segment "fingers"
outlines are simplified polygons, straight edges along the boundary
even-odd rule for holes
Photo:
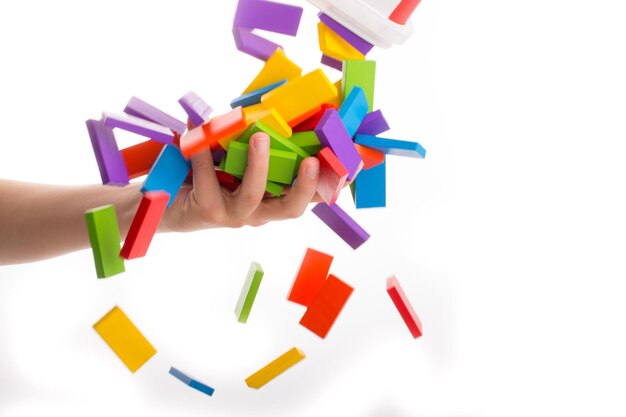
[[[211,151],[207,149],[196,154],[191,157],[191,161],[193,173],[193,183],[194,197],[200,208],[206,208],[215,203],[215,198],[222,195],[220,185],[215,172]]]
[[[270,139],[266,133],[259,132],[252,135],[248,152],[248,163],[241,184],[233,194],[233,201],[230,209],[232,217],[236,219],[245,219],[256,210],[263,199],[265,192],[268,172]]]

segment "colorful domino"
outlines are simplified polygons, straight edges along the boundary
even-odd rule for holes
[[[283,184],[291,184],[293,180],[298,157],[294,152],[282,151],[283,150],[270,149],[269,154],[269,166],[267,180]],[[224,171],[236,176],[243,176],[247,167],[249,145],[241,142],[233,141],[230,144],[225,160],[224,167]]]
[[[327,277],[331,265],[333,260],[333,256],[308,248],[305,254],[288,295],[288,300],[308,307],[316,296]]]
[[[209,396],[212,396],[215,390],[215,389],[192,378],[188,376],[184,373],[173,367],[170,367],[169,374],[170,374],[182,382],[186,385],[192,388]]]
[[[417,158],[425,158],[426,154],[426,151],[419,143],[393,139],[384,138],[366,135],[356,135],[355,139],[355,143],[374,149],[389,155],[401,156]]]
[[[381,110],[377,110],[367,114],[364,118],[356,133],[361,134],[376,136],[385,132],[389,130],[390,128]]]
[[[102,118],[104,125],[110,128],[117,128],[131,132],[165,144],[171,144],[174,140],[174,135],[170,129],[159,124],[137,117],[129,115],[121,115],[108,112],[104,112]]]
[[[422,336],[422,324],[405,294],[396,277],[392,277],[388,278],[386,286],[389,295],[412,335],[415,338]]]
[[[323,147],[329,147],[345,167],[348,171],[348,180],[352,180],[362,166],[363,162],[355,147],[351,137],[341,119],[337,111],[333,109],[328,109],[314,130],[320,142]]]
[[[369,239],[370,235],[359,225],[342,209],[336,204],[330,206],[325,203],[318,203],[311,211],[319,218],[340,237],[354,249],[359,247]]]
[[[85,214],[86,223],[98,278],[107,278],[125,271],[124,259],[119,256],[120,250],[120,235],[117,217],[113,205],[109,205],[87,210]]]
[[[133,96],[128,103],[124,110],[124,113],[147,120],[168,128],[173,131],[181,135],[186,131],[186,123],[183,122],[166,113],[146,102],[138,98]]]
[[[166,145],[161,152],[157,160],[150,171],[142,187],[142,192],[151,191],[166,191],[170,196],[167,207],[171,206],[191,167],[190,163],[183,157],[179,149],[173,145]]]
[[[304,352],[299,349],[294,347],[265,366],[255,373],[246,378],[245,383],[251,388],[258,389],[266,384],[305,358]]]
[[[129,230],[119,255],[125,259],[132,259],[145,256],[153,237],[157,230],[165,211],[170,198],[169,193],[163,191],[145,192]]]
[[[260,264],[253,262],[250,267],[239,297],[235,310],[235,314],[239,322],[246,323],[250,313],[263,277],[264,272]]]
[[[179,103],[187,114],[191,122],[195,126],[199,126],[208,120],[213,110],[202,98],[193,91],[190,91],[179,99]]]
[[[374,104],[375,78],[376,70],[376,62],[371,60],[345,60],[343,67],[342,90],[342,97],[346,97],[355,86],[361,87],[366,95],[369,106],[368,110],[371,112],[373,108]]]
[[[355,85],[346,97],[338,111],[340,117],[346,128],[350,137],[354,136],[361,125],[368,112],[369,107],[367,99],[362,88]]]
[[[383,163],[369,169],[361,171],[351,186],[353,187],[354,201],[357,209],[372,208],[379,208],[386,207],[386,163],[383,158]]]
[[[328,334],[352,293],[353,288],[335,276],[330,274],[320,288],[316,296],[311,302],[301,320],[300,324],[322,338],[325,338]]]
[[[317,192],[328,205],[334,204],[344,186],[348,176],[348,171],[342,163],[332,151],[329,147],[324,147],[317,156],[319,160],[320,168],[319,179],[317,188]]]
[[[106,127],[101,121],[91,119],[86,122],[87,127],[94,153],[100,173],[103,184],[122,186],[129,184],[129,173],[123,157],[119,150],[112,128]]]
[[[129,178],[132,179],[143,176],[148,174],[151,168],[166,145],[156,141],[148,140],[121,150],[122,157],[126,166]]]

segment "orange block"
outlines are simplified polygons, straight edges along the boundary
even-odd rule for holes
[[[292,128],[293,128],[298,125],[315,116],[319,111],[320,113],[321,106],[318,106],[308,111],[307,112],[302,114],[287,124]]]
[[[300,324],[319,336],[325,338],[351,295],[354,289],[331,273],[321,287],[317,295],[308,307],[300,322]]]
[[[334,204],[345,184],[348,176],[348,170],[341,162],[328,146],[321,150],[317,156],[320,164],[320,174],[317,188],[317,192],[328,205]]]
[[[326,278],[333,260],[333,256],[308,248],[292,286],[288,296],[288,300],[308,307],[318,293]]]
[[[242,107],[240,106],[225,114],[220,115],[213,118],[208,122],[187,132],[181,139],[180,145],[182,154],[185,158],[189,158],[193,155],[205,149],[217,149],[220,145],[227,150],[228,143],[242,133],[248,127],[248,123]]]
[[[363,162],[363,169],[367,170],[383,163],[385,159],[385,153],[357,144],[355,144],[355,148],[361,157]]]
[[[165,144],[155,141],[149,140],[121,150],[121,153],[128,171],[129,178],[133,179],[147,174],[153,165]]]

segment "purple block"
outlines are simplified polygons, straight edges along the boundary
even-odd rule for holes
[[[233,32],[235,43],[238,50],[261,60],[266,61],[269,59],[278,48],[282,48],[281,46],[276,44],[253,33],[251,29],[237,27],[233,27]]]
[[[359,134],[375,136],[385,132],[389,130],[390,128],[386,120],[383,115],[381,110],[377,110],[367,114],[363,120],[356,133]]]
[[[323,13],[319,13],[319,17],[322,22],[346,41],[356,49],[364,55],[366,55],[373,49],[373,45],[368,42],[351,31],[330,17]]]
[[[301,7],[294,6],[265,0],[239,0],[233,25],[234,27],[238,27],[252,29],[259,29],[292,36],[296,36],[299,26],[303,10]]]
[[[226,151],[220,148],[221,149],[212,150],[212,154],[214,165],[219,166],[226,154]]]
[[[323,148],[328,146],[348,170],[348,180],[351,180],[359,170],[362,165],[362,159],[355,147],[351,137],[336,110],[331,108],[326,111],[315,128],[315,132]]]
[[[132,97],[123,111],[127,114],[147,120],[168,128],[173,131],[181,135],[185,133],[187,124],[175,118],[153,106],[136,97]]]
[[[369,239],[370,235],[359,225],[344,211],[336,204],[329,206],[325,203],[318,203],[311,211],[317,216],[340,237],[354,249],[356,249]]]
[[[343,62],[335,59],[324,54],[322,54],[321,63],[335,69],[339,71],[343,71]]]
[[[102,117],[104,125],[110,128],[119,128],[151,139],[166,144],[173,144],[174,135],[170,129],[153,122],[137,117],[129,115],[122,115],[105,112]]]
[[[86,121],[87,127],[103,184],[123,186],[129,184],[129,178],[126,165],[120,152],[112,129],[105,126],[101,121],[92,119]]]
[[[179,100],[179,103],[187,114],[194,126],[199,126],[208,121],[209,117],[213,110],[206,102],[193,91],[190,91]]]

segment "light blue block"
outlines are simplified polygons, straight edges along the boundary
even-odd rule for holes
[[[362,170],[355,179],[353,190],[353,196],[355,203],[357,209],[370,208],[386,207],[386,157],[383,163],[367,170]]]
[[[419,143],[385,138],[373,136],[357,134],[354,142],[363,146],[369,147],[389,155],[404,156],[418,158],[424,158],[426,154],[426,151]]]
[[[168,203],[168,208],[173,202],[175,197],[188,174],[191,167],[190,163],[183,157],[179,149],[173,145],[166,145],[163,149],[149,173],[144,183],[141,191],[167,191],[170,195],[170,199]]]
[[[340,117],[351,137],[353,138],[368,112],[369,106],[367,99],[363,90],[361,87],[353,87],[341,105],[338,111]]]
[[[244,107],[253,106],[251,105],[259,104],[263,95],[276,88],[286,83],[288,80],[282,80],[280,81],[262,88],[251,92],[241,96],[231,101],[230,106],[234,109],[239,106]]]
[[[204,384],[190,377],[173,367],[170,367],[169,373],[187,385],[209,396],[212,396],[215,390],[211,387]]]

